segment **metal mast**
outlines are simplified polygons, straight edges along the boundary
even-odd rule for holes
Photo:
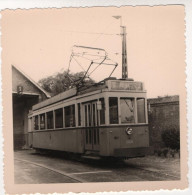
[[[121,30],[122,42],[122,79],[126,79],[128,78],[128,74],[127,61],[127,55],[126,40],[126,28],[125,26],[121,26]]]
[[[126,40],[126,27],[124,26],[122,26],[122,17],[120,16],[112,16],[116,19],[120,19],[120,34],[122,37],[122,79],[128,79],[128,74],[127,59],[127,55]]]

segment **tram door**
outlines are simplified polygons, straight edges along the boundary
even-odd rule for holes
[[[99,119],[98,121],[99,117],[98,116],[99,112],[97,110],[97,103],[95,102],[90,103],[84,104],[84,108],[85,126],[86,127],[85,132],[85,149],[87,150],[91,150],[98,151],[99,149]]]

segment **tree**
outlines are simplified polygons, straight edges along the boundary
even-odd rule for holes
[[[49,92],[51,96],[54,96],[71,88],[75,86],[77,86],[78,82],[83,78],[85,73],[84,72],[72,73],[65,71],[62,73],[58,73],[55,75],[49,76],[38,81],[39,85],[48,92]],[[84,84],[89,85],[89,84],[93,84],[95,82],[91,79],[84,81]]]

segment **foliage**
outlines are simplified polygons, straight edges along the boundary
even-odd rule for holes
[[[166,147],[170,148],[174,150],[177,150],[177,152],[180,148],[180,131],[175,129],[176,128],[170,128],[172,129],[168,129],[162,132],[161,136],[164,143]]]
[[[82,77],[83,79],[84,73],[85,72],[79,72],[74,74],[66,71],[62,72],[64,73],[58,73],[55,75],[49,76],[38,81],[39,85],[53,96],[65,91],[75,86]],[[90,79],[91,80],[88,80],[84,81],[84,85],[85,83],[86,85],[94,83],[94,81]]]

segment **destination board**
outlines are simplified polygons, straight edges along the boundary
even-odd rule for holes
[[[111,90],[124,90],[137,91],[141,91],[145,90],[143,88],[143,83],[141,82],[125,81],[111,81]]]

